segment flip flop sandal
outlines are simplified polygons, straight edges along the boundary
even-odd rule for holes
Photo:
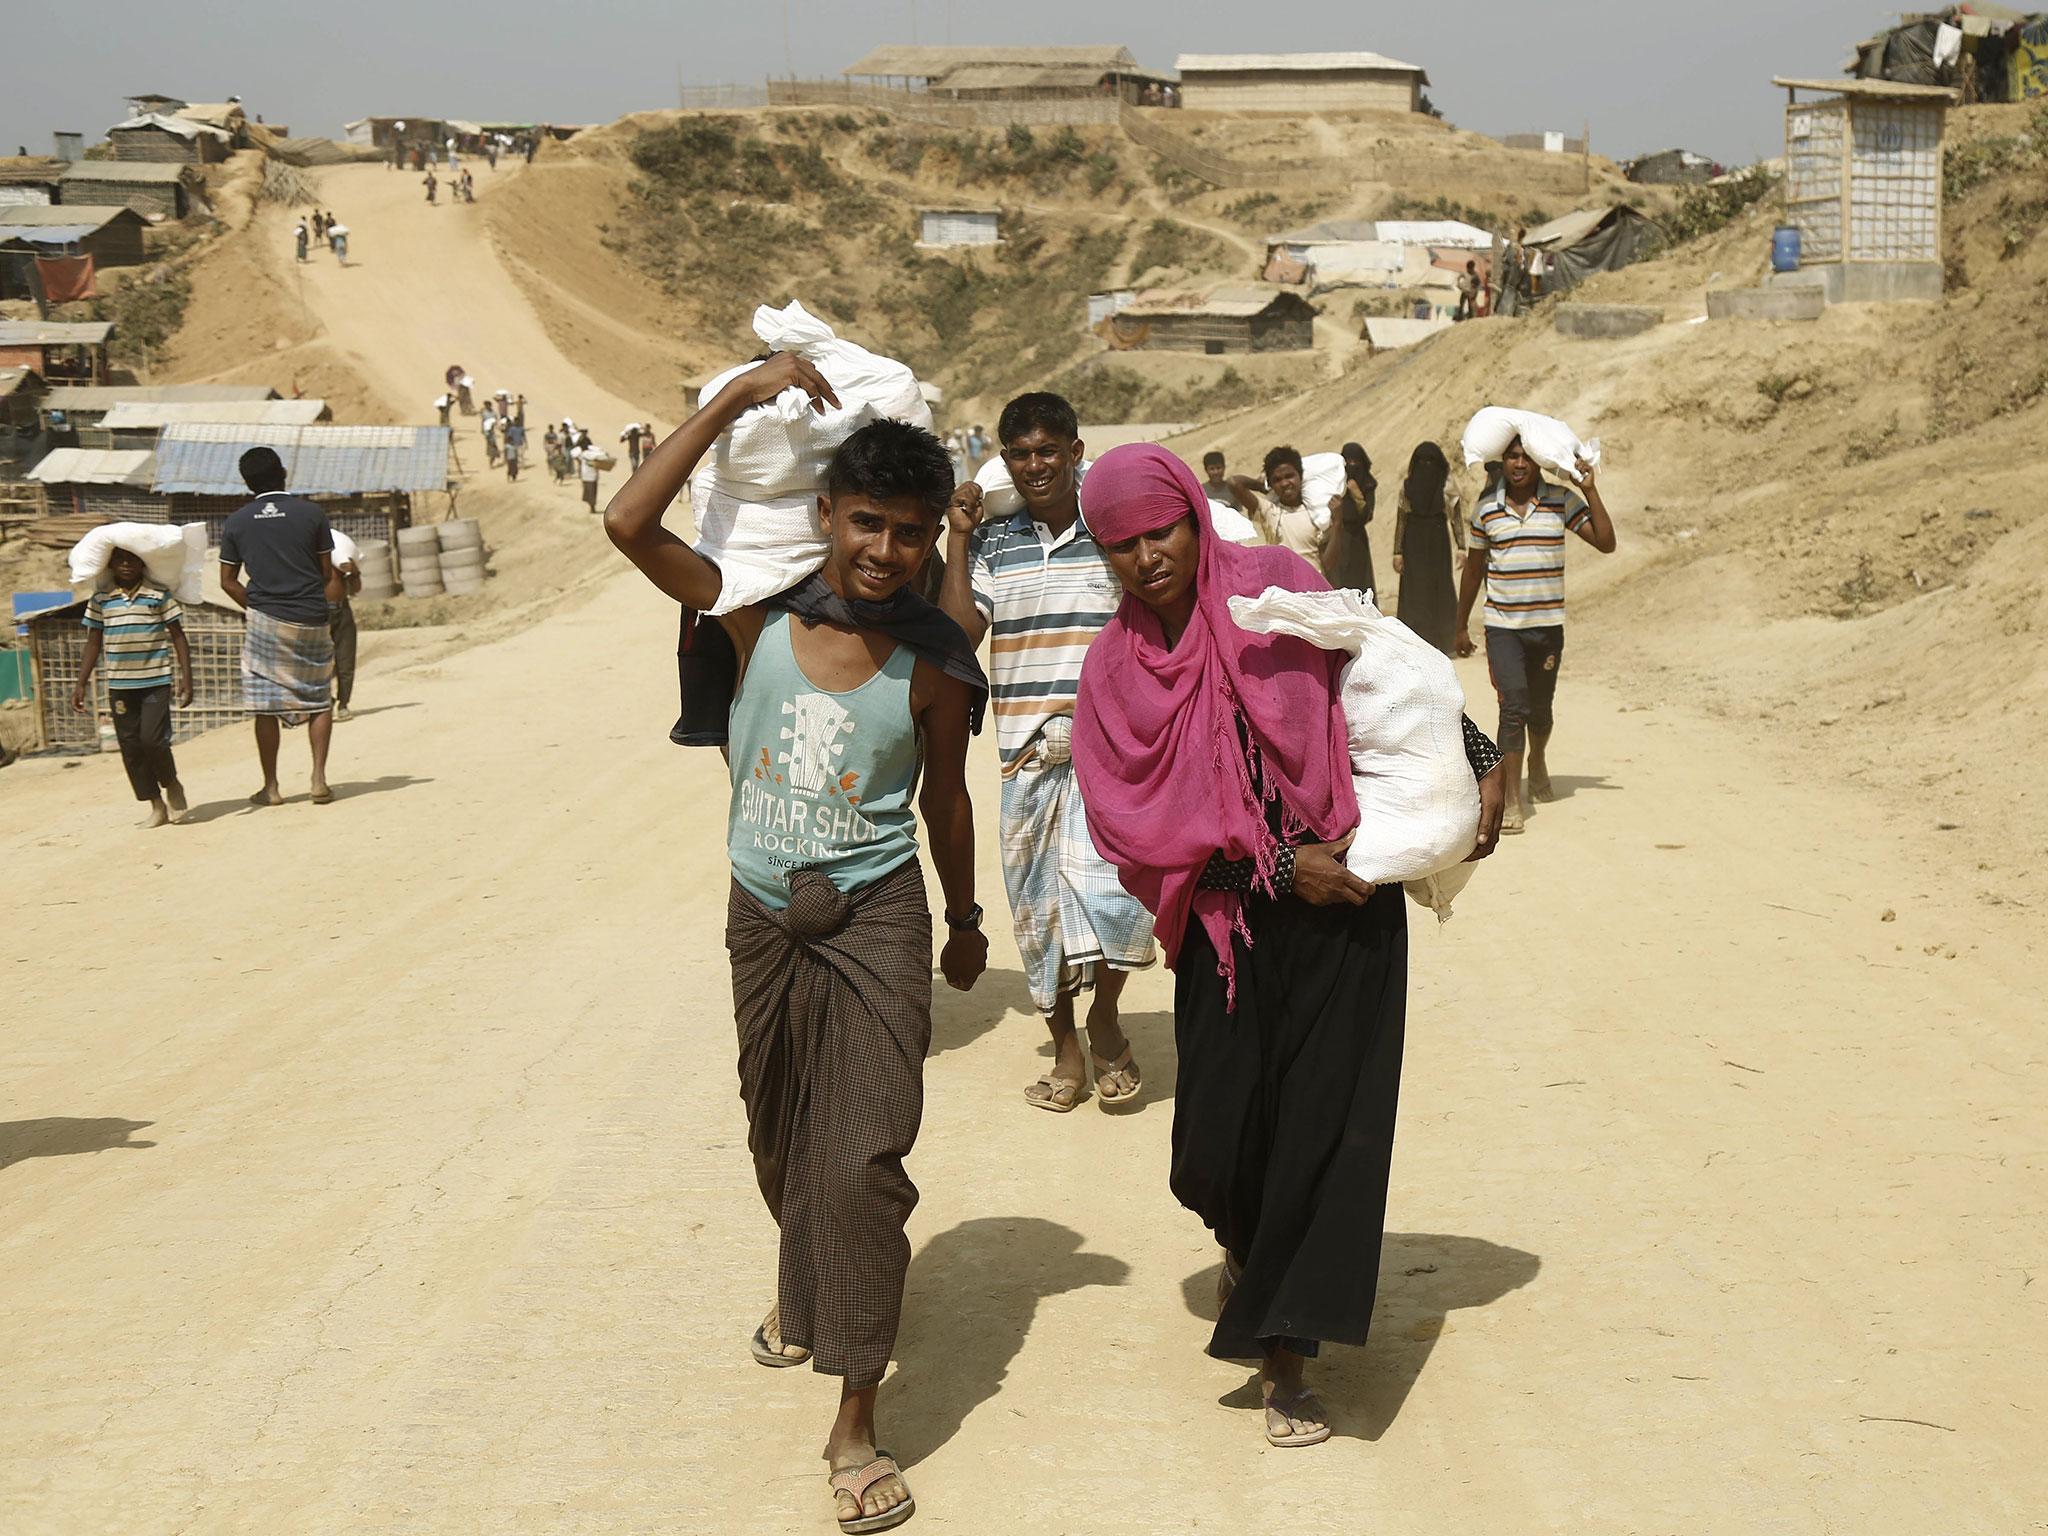
[[[1133,1061],[1132,1049],[1127,1042],[1126,1048],[1113,1063],[1091,1053],[1090,1060],[1096,1073],[1095,1091],[1103,1107],[1127,1103],[1136,1099],[1142,1091],[1142,1074]],[[1104,1085],[1104,1080],[1117,1075],[1128,1075],[1134,1084],[1128,1092],[1113,1093]]]
[[[1297,1432],[1274,1433],[1275,1416],[1279,1415],[1279,1422],[1285,1424],[1300,1416],[1291,1411],[1313,1402],[1320,1408],[1312,1392],[1304,1389],[1283,1398],[1278,1393],[1265,1403],[1265,1436],[1269,1444],[1279,1448],[1305,1447],[1322,1443],[1330,1438],[1332,1430],[1327,1421],[1320,1422],[1315,1429]]]
[[[895,1475],[903,1484],[907,1496],[902,1503],[878,1514],[837,1521],[838,1529],[853,1536],[890,1529],[907,1521],[915,1513],[915,1501],[895,1459],[887,1451],[878,1451],[876,1458],[860,1469],[850,1469],[830,1475],[829,1485],[834,1495],[843,1492],[850,1494],[858,1507],[863,1503],[866,1492],[886,1476]]]
[[[1057,1078],[1047,1073],[1023,1091],[1027,1102],[1038,1108],[1062,1114],[1071,1112],[1088,1093],[1086,1083]],[[1045,1089],[1044,1094],[1034,1093],[1033,1089]]]
[[[750,1352],[755,1360],[763,1366],[778,1369],[795,1367],[808,1363],[811,1357],[810,1351],[806,1350],[795,1356],[780,1353],[766,1340],[765,1323],[756,1327],[750,1342]]]

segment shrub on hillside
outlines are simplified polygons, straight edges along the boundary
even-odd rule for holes
[[[1194,270],[1220,263],[1227,255],[1224,243],[1213,234],[1169,218],[1158,218],[1145,227],[1131,261],[1130,270],[1134,278],[1157,268],[1178,268]]]
[[[1660,222],[1673,244],[1694,240],[1724,228],[1779,188],[1782,178],[1758,163],[1714,182],[1685,186],[1680,192],[1676,208]]]

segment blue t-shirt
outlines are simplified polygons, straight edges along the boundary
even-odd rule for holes
[[[327,515],[317,503],[283,492],[269,492],[238,509],[223,524],[219,558],[224,565],[245,567],[248,607],[289,623],[325,624],[328,620],[321,556],[332,554],[333,540]]]

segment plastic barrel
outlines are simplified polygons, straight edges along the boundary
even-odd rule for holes
[[[1771,265],[1774,272],[1785,273],[1798,271],[1801,261],[1801,232],[1796,226],[1780,225],[1774,229],[1771,250]]]

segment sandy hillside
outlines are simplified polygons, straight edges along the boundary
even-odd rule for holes
[[[1363,434],[1382,458],[1504,386],[1608,434],[1626,556],[1581,570],[1556,762],[1564,795],[1482,871],[1447,927],[1416,923],[1404,1104],[1374,1340],[1321,1366],[1338,1436],[1309,1453],[1266,1448],[1242,1370],[1203,1357],[1215,1251],[1164,1188],[1174,1064],[1168,976],[1143,974],[1127,994],[1148,1097],[1134,1116],[1034,1114],[1018,1094],[1042,1063],[993,873],[996,767],[986,738],[973,759],[994,968],[974,994],[939,1001],[905,1327],[881,1414],[921,1504],[913,1531],[1149,1532],[1434,1525],[1458,1532],[2029,1531],[2048,1502],[2035,1445],[2048,1363],[2042,1299],[2038,918],[1981,900],[1949,833],[1820,755],[1820,688],[1768,694],[1777,719],[1732,710],[1705,684],[1803,652],[1822,668],[1994,593],[1977,579],[1849,621],[1785,615],[1747,545],[1693,560],[1677,532],[1707,525],[1702,466],[1665,465],[1683,424],[1630,405],[1650,387],[1767,364],[1766,346],[1681,327],[1572,356],[1533,323],[1494,358],[1468,332],[1212,433],[1242,458],[1277,435]],[[831,1388],[806,1372],[763,1373],[743,1349],[769,1289],[774,1236],[753,1192],[730,1057],[719,762],[671,748],[673,609],[612,563],[569,493],[525,483],[486,522],[501,550],[531,552],[533,598],[468,633],[371,637],[356,721],[337,730],[334,806],[304,802],[302,744],[287,742],[288,807],[248,810],[253,763],[236,730],[181,748],[196,824],[141,835],[112,760],[29,761],[0,776],[0,841],[12,902],[8,1051],[0,1063],[1,1529],[45,1533],[829,1531],[818,1451]],[[480,209],[415,206],[412,180],[373,168],[330,173],[323,194],[355,229],[361,268],[307,271],[305,334],[413,420],[449,359],[594,421],[657,408],[567,355],[495,254]],[[1849,360],[1868,321],[1838,313],[1812,335]],[[1923,754],[1933,701],[1918,699],[1893,747]],[[257,225],[255,265],[290,261],[274,218]],[[1985,761],[1963,755],[1956,796],[1989,794]],[[1976,650],[1950,673],[1971,687],[1993,661]],[[547,600],[548,570],[583,601]],[[1461,669],[1482,720],[1483,674]]]

